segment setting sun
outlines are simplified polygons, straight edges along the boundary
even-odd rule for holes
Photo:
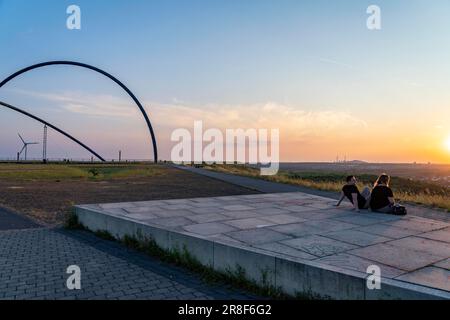
[[[447,150],[450,152],[450,136],[445,140],[444,144]]]

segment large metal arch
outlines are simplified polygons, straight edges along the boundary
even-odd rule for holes
[[[1,101],[0,102],[0,106],[2,106],[10,109],[25,115],[28,117],[33,119],[51,128],[65,136],[79,145],[88,151],[102,161],[105,162],[105,159],[102,157],[89,147],[80,141],[64,131],[60,129],[48,122],[21,109]]]
[[[57,65],[65,65],[76,66],[92,70],[105,76],[113,81],[121,87],[133,100],[140,110],[146,122],[147,126],[149,130],[152,141],[154,158],[155,163],[159,162],[158,161],[158,155],[157,144],[155,134],[149,118],[145,110],[140,102],[136,97],[123,83],[113,76],[107,72],[96,67],[86,64],[78,62],[70,61],[50,61],[41,63],[30,66],[16,72],[5,79],[0,83],[0,88],[12,80],[20,75],[32,70],[48,66]]]

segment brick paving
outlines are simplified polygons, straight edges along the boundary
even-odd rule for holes
[[[25,217],[6,209],[0,207],[0,231],[2,230],[23,229],[34,228],[38,227],[38,224]]]
[[[103,240],[90,233],[82,231],[69,231],[62,229],[35,228],[23,230],[0,231],[0,300],[25,299],[51,300],[56,299],[167,299],[171,300],[184,299],[250,299],[256,297],[235,290],[225,285],[214,285],[206,284],[196,276],[183,269],[166,264],[141,253],[128,249],[119,243]],[[66,282],[69,275],[66,271],[69,265],[78,265],[81,270],[81,290],[67,290]]]

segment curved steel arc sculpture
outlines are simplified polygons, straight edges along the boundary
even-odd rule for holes
[[[154,160],[156,162],[158,162],[158,155],[156,139],[153,128],[151,124],[150,120],[145,110],[140,102],[132,92],[120,81],[116,78],[110,74],[100,69],[90,65],[82,63],[70,61],[50,61],[33,65],[16,72],[1,82],[0,83],[0,88],[18,76],[29,71],[40,68],[53,65],[65,65],[76,66],[92,70],[105,76],[112,80],[122,88],[133,100],[140,110],[145,120],[151,136],[153,148]],[[57,131],[65,134],[58,129]],[[53,126],[52,128],[56,130]],[[97,155],[97,157],[102,158]]]
[[[2,106],[10,109],[25,115],[44,124],[65,136],[73,141],[78,144],[85,149],[102,161],[105,162],[105,159],[103,158],[93,150],[74,137],[53,125],[44,120],[25,111],[4,102],[0,101],[0,106]]]

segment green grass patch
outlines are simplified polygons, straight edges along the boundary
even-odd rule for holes
[[[106,166],[84,167],[79,168],[88,174],[90,180],[111,180],[115,179],[136,178],[150,177],[158,174],[162,174],[160,168],[152,165],[142,166],[137,167],[131,166]]]
[[[83,179],[88,178],[88,173],[80,168],[74,166],[64,165],[58,165],[26,164],[0,164],[0,179],[19,180],[36,180],[40,179],[45,180],[72,179]]]
[[[0,164],[0,179],[21,181],[52,180],[58,181],[75,180],[89,180],[96,181],[120,179],[153,177],[152,176],[164,174],[164,167],[152,164],[91,164],[45,164]]]
[[[108,231],[106,230],[99,230],[93,233],[100,238],[107,241],[116,241],[115,237]]]
[[[85,229],[83,225],[81,224],[80,223],[78,217],[75,213],[76,212],[71,212],[67,217],[63,225],[65,229],[72,230],[81,230]]]

